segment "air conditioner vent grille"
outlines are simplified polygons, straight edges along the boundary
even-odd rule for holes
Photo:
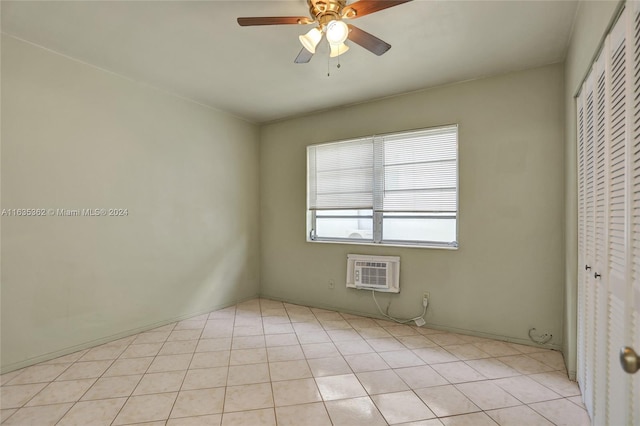
[[[379,262],[378,262],[356,261],[356,266],[363,267],[382,268],[386,268],[387,266],[387,262],[383,262],[385,263]]]
[[[389,256],[379,256],[353,255],[349,254],[347,260],[347,287],[359,289],[367,289],[371,290],[396,293],[399,292],[399,273],[400,261],[399,257]]]
[[[387,273],[386,268],[378,268],[364,267],[361,269],[362,273],[361,282],[365,285],[377,286],[386,287],[387,277],[386,278]]]

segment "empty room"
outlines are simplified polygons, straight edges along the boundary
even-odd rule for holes
[[[249,1],[1,1],[0,67],[0,422],[3,426],[384,425],[640,425],[640,227],[640,1],[329,0]]]

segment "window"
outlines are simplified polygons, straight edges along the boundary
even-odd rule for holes
[[[308,240],[313,241],[334,241],[371,243],[395,245],[414,245],[444,247],[457,247],[457,125],[314,145],[307,147],[307,192]]]

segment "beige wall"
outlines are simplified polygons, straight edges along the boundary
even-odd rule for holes
[[[395,316],[408,317],[420,314],[422,291],[430,291],[431,300],[426,319],[433,326],[499,337],[520,342],[529,342],[527,332],[532,327],[553,333],[552,344],[558,348],[562,341],[564,262],[563,239],[564,113],[563,66],[561,64],[438,88],[306,116],[264,126],[261,131],[260,170],[261,217],[261,294],[273,298],[373,315],[377,313],[369,292],[344,288],[347,253],[399,255],[401,259],[401,293],[397,295],[380,295],[379,299]],[[460,204],[459,250],[383,247],[305,242],[306,168],[306,145],[353,137],[440,125],[459,123]],[[335,289],[327,288],[330,278],[336,281]]]
[[[3,372],[83,346],[257,295],[261,262],[263,296],[375,315],[376,311],[368,293],[343,288],[346,253],[392,254],[402,256],[401,295],[379,296],[396,316],[419,314],[422,291],[432,292],[427,321],[432,325],[526,342],[529,327],[554,333],[553,344],[562,347],[571,374],[575,374],[576,280],[577,257],[576,242],[575,93],[618,6],[618,1],[581,2],[564,68],[558,65],[443,87],[266,125],[262,129],[259,155],[257,127],[219,111],[209,109],[4,36],[2,40],[2,208],[65,208],[128,207],[130,216],[122,218],[59,217],[33,218],[2,217],[1,319]],[[370,134],[449,124],[460,124],[460,249],[456,251],[305,243],[305,148],[308,144]],[[336,280],[336,289],[328,289],[328,279]],[[258,246],[258,225],[263,242]]]
[[[2,371],[8,370],[68,352],[78,347],[226,305],[259,294],[258,198],[258,126],[5,36],[2,40],[2,208],[128,208],[127,217],[2,217],[2,282],[1,293]]]
[[[566,264],[565,279],[565,316],[563,352],[570,377],[575,378],[576,371],[577,313],[577,269],[578,265],[577,252],[577,189],[576,144],[576,110],[574,97],[577,93],[591,65],[600,44],[619,7],[619,1],[584,1],[580,3],[574,24],[574,28],[565,63],[565,93],[564,100],[566,121],[565,126],[565,231],[566,247],[565,260]]]

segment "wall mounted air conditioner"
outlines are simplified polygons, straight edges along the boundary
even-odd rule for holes
[[[351,288],[373,290],[383,292],[399,293],[399,282],[400,258],[396,256],[376,256],[349,254],[347,257],[347,287]]]

